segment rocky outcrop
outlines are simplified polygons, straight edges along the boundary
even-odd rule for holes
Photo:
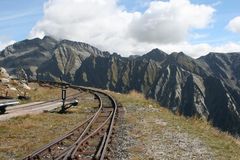
[[[0,66],[4,66],[11,72],[20,65],[26,72],[30,78],[33,77],[44,80],[57,80],[61,75],[65,81],[77,84],[108,89],[120,92],[127,92],[131,90],[136,90],[144,93],[147,97],[155,99],[162,105],[176,112],[185,116],[196,116],[212,122],[213,125],[225,131],[228,131],[234,134],[240,134],[240,53],[231,53],[227,54],[215,53],[211,53],[198,59],[194,59],[182,53],[173,53],[169,55],[158,49],[154,49],[148,53],[142,56],[138,56],[122,57],[116,53],[112,54],[100,51],[96,48],[84,43],[68,41],[67,40],[57,41],[48,36],[42,39],[25,40],[8,47],[0,53]]]
[[[231,133],[240,133],[240,103],[239,74],[238,65],[240,61],[237,61],[240,56],[239,53],[222,54],[216,53],[212,53],[207,56],[196,59],[189,57],[183,53],[173,53],[168,55],[159,50],[155,49],[147,54],[140,57],[125,58],[115,54],[108,57],[89,57],[84,61],[75,76],[75,83],[77,84],[109,89],[120,92],[126,92],[130,90],[135,90],[143,92],[146,96],[154,99],[160,102],[161,105],[167,107],[173,111],[186,116],[194,116],[201,117],[206,120],[211,121],[213,125]],[[215,55],[216,59],[211,56]]]
[[[4,78],[8,79],[9,77],[9,75],[5,68],[1,67],[0,68],[0,78]]]
[[[0,99],[3,98],[17,97],[17,96],[26,94],[27,91],[31,90],[31,89],[24,80],[20,80],[12,79],[12,78],[8,73],[5,68],[1,67],[0,68]]]
[[[45,62],[37,71],[37,73],[39,73],[40,78],[45,79],[47,78],[52,79],[57,79],[61,76],[63,76],[64,80],[69,81],[74,81],[74,76],[76,71],[78,70],[82,63],[87,57],[92,56],[104,56],[105,54],[106,53],[102,52],[96,48],[84,43],[73,42],[65,40],[63,40],[57,45],[53,52],[53,55],[50,60]],[[47,76],[49,76],[50,74],[51,78]]]
[[[4,66],[11,73],[15,74],[19,67],[25,70],[29,77],[34,79],[38,78],[52,80],[57,79],[61,76],[68,81],[73,81],[73,79],[75,72],[80,66],[83,60],[91,55],[100,56],[106,56],[109,54],[101,51],[96,48],[84,43],[65,40],[58,41],[50,37],[47,36],[42,39],[36,38],[37,39],[27,40],[21,41],[9,46],[0,53],[0,66]]]
[[[42,39],[42,40],[38,38],[31,40],[25,40],[14,44],[9,46],[1,52],[0,53],[0,66],[4,66],[10,73],[15,73],[18,67],[19,68],[25,68],[29,76],[35,76],[37,68],[52,57],[52,51],[57,43],[57,41],[49,37],[46,37]]]

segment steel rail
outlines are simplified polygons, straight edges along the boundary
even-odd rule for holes
[[[49,103],[52,103],[61,102],[61,99],[60,98],[56,99],[58,98],[54,99],[48,101],[42,102],[35,104],[28,105],[23,107],[16,107],[18,106],[14,107],[8,107],[7,109],[8,113],[10,110],[11,112],[16,111],[23,111],[21,110],[36,106],[41,106],[45,105]],[[78,97],[79,97],[79,93],[74,93],[76,94],[73,94],[67,97],[68,102],[69,101]]]
[[[109,95],[103,92],[98,90],[93,90],[96,92],[98,92],[106,96],[110,99],[113,104],[113,107],[114,109],[108,117],[106,121],[97,129],[91,134],[78,144],[75,148],[71,155],[70,159],[73,159],[76,158],[76,155],[75,155],[81,144],[82,144],[96,134],[99,130],[103,128],[106,123],[111,119],[111,121],[107,132],[105,132],[106,136],[106,138],[104,137],[98,150],[97,151],[95,158],[98,159],[99,156],[101,160],[103,160],[104,159],[106,151],[110,137],[111,136],[114,123],[114,121],[116,117],[117,108],[117,104],[115,100]],[[64,158],[64,160],[65,160],[69,159],[69,154],[67,154]]]
[[[80,125],[76,127],[62,137],[56,139],[50,143],[42,147],[38,150],[34,152],[22,160],[27,160],[40,159],[50,155],[51,159],[58,160],[68,160],[79,159],[77,152],[80,151],[80,156],[82,151],[81,147],[84,144],[88,144],[91,138],[100,138],[99,145],[96,149],[96,151],[92,157],[92,159],[96,159],[103,160],[105,157],[108,145],[112,134],[113,128],[117,114],[118,107],[116,102],[112,96],[98,89],[87,87],[72,85],[65,83],[65,85],[69,85],[70,88],[77,89],[90,92],[90,93],[95,95],[99,101],[99,107],[95,114],[93,115]],[[79,129],[84,129],[79,133],[79,137],[73,142],[63,150],[57,150],[58,155],[51,155],[51,151],[57,148],[60,143],[72,136],[76,130],[81,130]],[[99,124],[92,132],[90,129],[99,117],[101,113],[107,112],[102,109],[105,107],[112,108],[108,115],[105,120]],[[60,86],[63,84],[59,82],[33,81],[35,82],[52,85],[56,86]],[[107,101],[111,102],[111,106],[103,106],[103,102],[102,98],[106,98],[110,99]],[[94,137],[98,134],[100,137]],[[45,151],[47,153],[44,155]],[[104,134],[102,133],[104,130]]]
[[[107,132],[107,137],[103,146],[102,152],[101,155],[100,160],[103,160],[105,156],[106,150],[110,139],[110,135],[111,136],[114,123],[116,116],[117,111],[117,107],[118,107],[115,100],[114,100],[112,96],[108,95],[111,99],[114,105],[114,109],[113,114],[111,121],[111,122],[108,133]]]
[[[66,139],[73,134],[73,132],[77,130],[83,126],[85,125],[83,124],[90,123],[95,116],[95,114],[93,115],[84,122],[78,126],[73,129],[69,132],[63,136],[59,138],[56,139],[50,143],[42,147],[38,150],[33,153],[25,158],[24,159],[24,160],[26,159],[27,160],[37,158],[38,155],[49,149],[53,146]],[[102,103],[100,99],[99,100],[99,108],[102,107]],[[93,95],[97,96],[96,94]]]
[[[98,97],[100,101],[100,106],[97,112],[95,113],[93,118],[89,123],[80,136],[74,144],[73,144],[65,150],[62,152],[65,153],[67,152],[67,155],[73,150],[75,145],[76,145],[82,140],[83,136],[85,136],[87,132],[91,126],[97,118],[101,111],[103,106],[102,105],[102,101],[100,96],[98,96]],[[58,157],[57,159],[59,159]]]
[[[92,116],[89,118],[80,125],[76,127],[66,134],[64,136],[57,138],[50,143],[41,147],[41,148],[34,152],[30,155],[25,158],[26,160],[31,159],[37,158],[37,156],[48,150],[50,148],[57,144],[73,135],[73,132],[79,129],[87,123],[94,117]]]
[[[115,100],[109,95],[99,90],[90,88],[85,88],[84,86],[84,88],[92,91],[93,92],[97,92],[104,95],[110,99],[113,105],[113,109],[105,121],[96,129],[85,138],[82,141],[74,143],[75,146],[72,146],[72,147],[68,149],[58,157],[57,156],[56,160],[67,160],[78,159],[76,153],[81,145],[88,141],[91,137],[95,136],[101,129],[103,129],[106,124],[110,121],[110,124],[107,130],[104,135],[106,134],[106,135],[105,139],[103,136],[103,139],[99,148],[96,153],[98,156],[94,156],[93,158],[98,159],[97,157],[99,156],[100,158],[98,158],[102,160],[104,159],[108,144],[111,136],[115,118],[116,118],[117,106],[117,104]]]
[[[83,140],[77,145],[71,155],[72,160],[74,158],[77,151],[81,144],[82,144],[97,133],[98,133],[98,131],[104,127],[107,122],[111,119],[114,114],[114,112],[111,112],[108,117],[105,121],[105,122],[100,125],[95,131]],[[63,160],[66,160],[66,156],[65,159]]]
[[[62,159],[63,158],[65,160],[70,159],[74,159],[74,155],[73,154],[75,153],[75,149],[77,152],[77,150],[80,146],[81,145],[91,138],[92,137],[98,133],[99,133],[100,130],[104,127],[111,117],[108,117],[99,127],[86,137],[81,141],[79,143],[75,143],[75,146],[72,147],[67,154],[57,158],[56,160]]]

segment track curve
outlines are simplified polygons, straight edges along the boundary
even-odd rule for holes
[[[92,115],[84,122],[80,124],[75,128],[63,136],[56,139],[50,143],[44,146],[38,150],[24,158],[23,160],[33,160],[37,159],[58,160],[65,160],[92,159],[96,159],[103,160],[109,158],[107,153],[109,149],[108,150],[108,145],[110,141],[116,119],[117,119],[118,105],[114,98],[110,95],[100,90],[94,88],[78,86],[68,84],[70,88],[86,91],[94,95],[99,102],[98,110]],[[59,85],[59,83],[55,82],[50,82],[51,85]]]

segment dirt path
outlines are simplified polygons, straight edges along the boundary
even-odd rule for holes
[[[214,155],[211,151],[211,149],[198,138],[191,135],[186,132],[182,132],[171,128],[172,124],[165,120],[161,118],[160,109],[148,107],[141,105],[130,104],[125,106],[126,108],[125,119],[121,121],[121,124],[118,129],[116,133],[118,133],[114,142],[117,146],[114,159],[121,160],[134,159],[165,160],[187,160],[191,159],[196,160],[209,160],[214,159]]]

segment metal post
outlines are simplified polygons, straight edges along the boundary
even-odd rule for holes
[[[66,95],[66,86],[62,84],[62,111],[65,111],[65,107]]]
[[[67,86],[63,83],[62,76],[60,77],[61,83],[62,97],[62,101],[61,112],[65,112],[66,109],[65,108],[66,94],[66,92]]]

